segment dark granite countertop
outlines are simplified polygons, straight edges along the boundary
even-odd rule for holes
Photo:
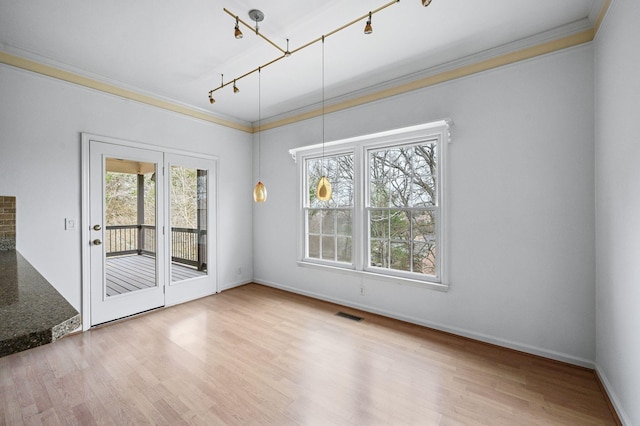
[[[80,324],[80,315],[57,291],[52,285],[25,260],[16,250],[0,251],[0,356],[6,355],[53,341],[67,333],[76,329]]]

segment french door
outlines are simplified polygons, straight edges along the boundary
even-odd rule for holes
[[[215,211],[213,178],[216,164],[212,159],[154,150],[138,144],[130,146],[90,139],[90,135],[83,135],[83,145],[87,183],[85,190],[84,217],[90,223],[83,227],[83,239],[88,242],[83,252],[87,258],[84,264],[90,271],[83,276],[90,281],[82,287],[90,296],[83,299],[83,322],[89,321],[92,326],[160,307],[179,303],[215,293],[216,285],[213,260],[215,256]]]

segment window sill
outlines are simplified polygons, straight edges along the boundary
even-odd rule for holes
[[[449,284],[436,283],[427,281],[417,280],[380,274],[370,272],[351,269],[299,260],[297,263],[298,266],[314,269],[334,272],[364,278],[372,279],[385,282],[402,285],[406,285],[433,290],[444,292],[449,290]]]

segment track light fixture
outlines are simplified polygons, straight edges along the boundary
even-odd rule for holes
[[[248,76],[276,62],[318,42],[354,24],[366,19],[365,34],[369,34],[373,33],[372,22],[373,15],[394,4],[399,3],[400,0],[393,0],[349,22],[344,25],[292,50],[289,50],[289,39],[286,39],[287,43],[286,50],[282,48],[262,34],[259,30],[258,23],[265,19],[262,11],[255,9],[249,10],[249,16],[255,23],[255,27],[252,27],[236,15],[225,8],[222,9],[236,20],[235,34],[236,38],[241,38],[241,32],[239,28],[239,23],[250,29],[255,31],[255,34],[259,36],[280,51],[281,55],[274,59],[238,77],[211,90],[209,94],[212,100],[212,93],[232,83],[234,93],[240,92],[236,85],[236,81]],[[431,3],[431,0],[421,0],[424,7]]]
[[[372,18],[372,14],[373,13],[369,12],[369,17],[366,23],[364,30],[364,34],[370,34],[373,32],[372,23],[371,25]]]
[[[209,100],[211,104],[215,103],[215,99],[212,97],[212,93],[209,93]]]
[[[235,32],[234,36],[235,36],[236,39],[241,39],[243,38],[243,34],[241,31],[239,27],[239,19],[240,18],[236,17]]]
[[[432,0],[420,0],[422,1],[422,5],[425,7],[429,6]]]

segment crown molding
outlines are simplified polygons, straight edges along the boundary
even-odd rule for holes
[[[369,89],[355,95],[338,98],[325,102],[324,114],[327,114],[358,106],[390,97],[479,73],[553,52],[591,42],[594,36],[594,29],[586,29],[581,32],[508,53],[494,55],[505,47],[494,49],[437,67],[393,81],[397,84],[389,83],[375,87],[376,91]],[[253,131],[268,130],[323,115],[323,108],[319,108],[311,108],[303,112],[271,121],[262,120],[262,124],[259,128],[255,127]],[[493,52],[494,56],[488,56],[484,59],[478,59]]]
[[[156,95],[145,94],[140,91],[129,89],[110,83],[59,68],[19,56],[0,51],[0,63],[29,71],[113,95],[170,111],[195,118],[220,125],[247,132],[252,132],[252,127],[232,120],[221,118],[175,102],[163,99]]]

